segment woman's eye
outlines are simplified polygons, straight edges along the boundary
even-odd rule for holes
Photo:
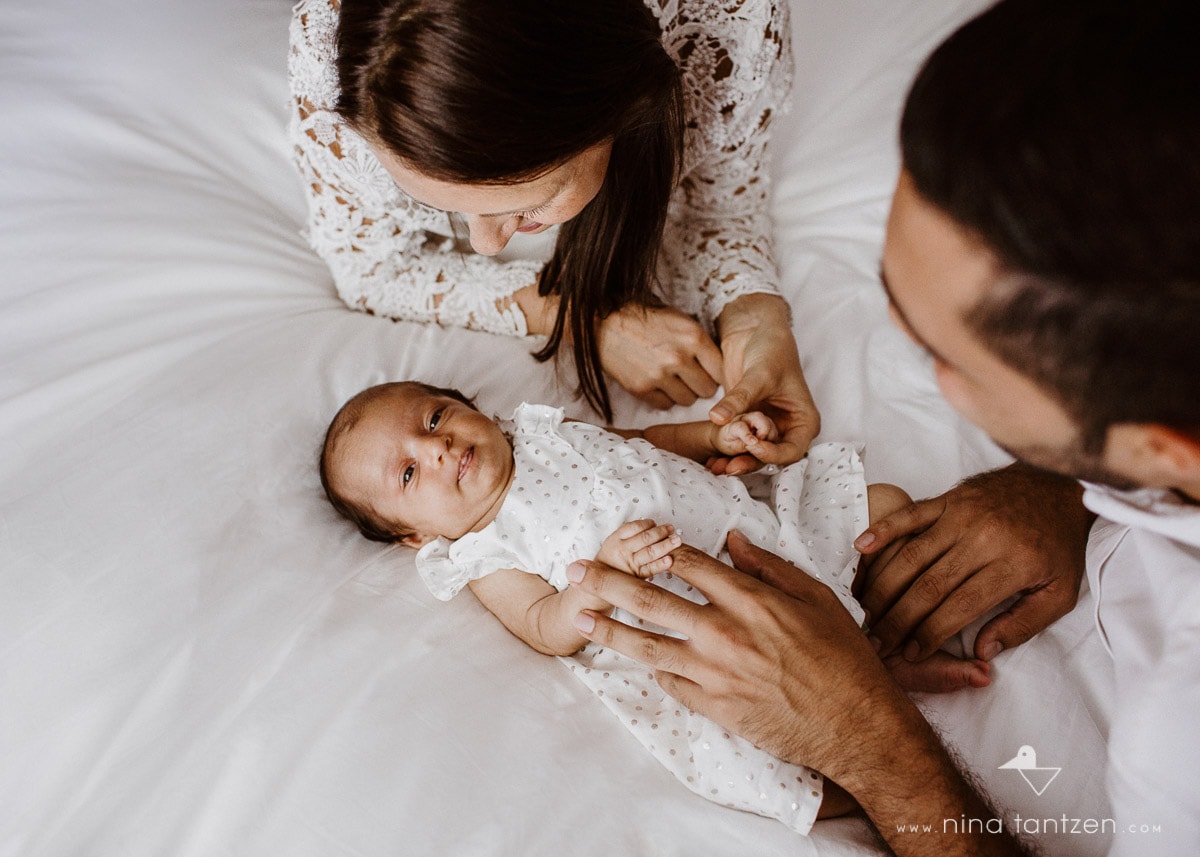
[[[429,427],[431,431],[435,429],[440,422],[444,409],[439,409],[434,412],[430,419],[430,423]]]
[[[415,472],[415,465],[409,465],[405,470],[402,476],[402,486],[406,487],[411,480]]]

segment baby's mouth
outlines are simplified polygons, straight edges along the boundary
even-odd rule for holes
[[[474,448],[472,447],[467,449],[460,459],[458,470],[458,481],[462,480],[468,472],[474,457]]]

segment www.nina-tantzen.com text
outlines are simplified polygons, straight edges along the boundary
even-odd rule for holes
[[[910,824],[896,824],[896,833],[933,833],[937,832],[950,834],[1011,832],[1020,834],[1035,835],[1051,833],[1064,834],[1105,834],[1114,835],[1119,831],[1115,819],[1073,818],[1064,815],[1058,818],[1044,818],[1015,815],[1007,820],[999,817],[985,818],[944,818],[939,829],[934,823]],[[1121,832],[1149,834],[1161,832],[1161,824],[1128,824],[1121,828]]]

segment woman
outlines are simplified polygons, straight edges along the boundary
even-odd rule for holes
[[[725,385],[727,394],[709,414],[718,425],[757,405],[772,415],[784,433],[777,464],[801,458],[820,426],[801,368],[771,254],[764,159],[769,119],[787,91],[790,73],[787,10],[779,0],[606,0],[301,0],[294,12],[289,70],[296,107],[291,136],[310,201],[309,240],[331,267],[341,297],[352,307],[397,318],[457,325],[509,335],[544,334],[543,361],[569,345],[586,399],[608,419],[612,414],[604,374],[656,407],[691,403]],[[550,262],[495,258],[517,233],[537,233],[558,230]],[[711,462],[717,471],[742,472],[759,464],[749,456]],[[465,227],[473,253],[458,240]]]

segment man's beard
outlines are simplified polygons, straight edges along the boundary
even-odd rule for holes
[[[1117,474],[1105,467],[1100,456],[1089,453],[1078,444],[1060,448],[1036,446],[1012,448],[1001,445],[1001,448],[1017,459],[1041,468],[1065,474],[1083,481],[1106,485],[1121,491],[1135,490],[1144,486],[1122,475]]]

